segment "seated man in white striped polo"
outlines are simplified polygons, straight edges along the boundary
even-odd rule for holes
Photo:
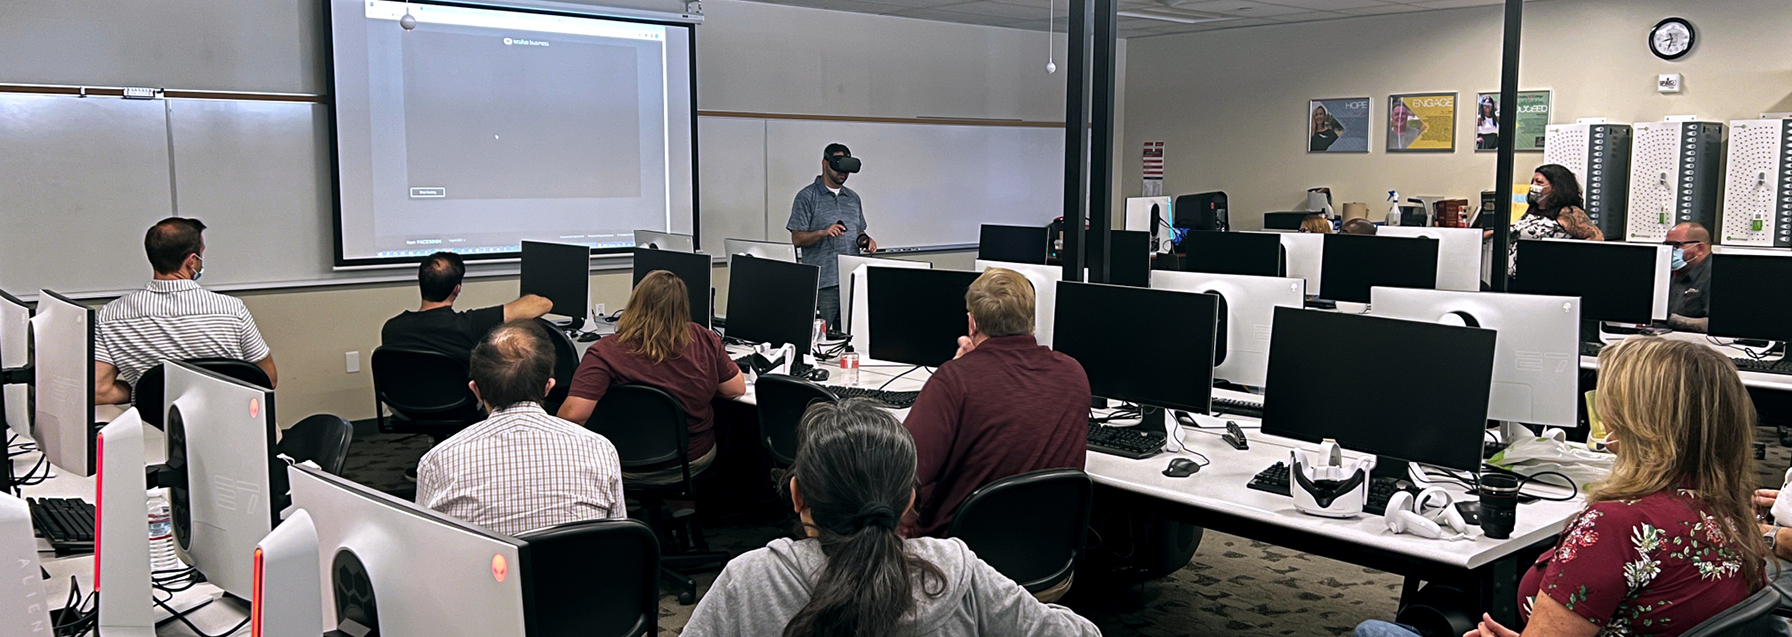
[[[145,237],[146,253],[155,273],[147,288],[127,294],[105,305],[98,314],[95,337],[95,403],[118,404],[130,402],[133,388],[144,373],[165,361],[204,358],[232,358],[254,363],[268,375],[271,389],[278,381],[274,360],[243,301],[205,290],[197,282],[204,270],[204,224],[197,219],[170,217],[152,225]]]

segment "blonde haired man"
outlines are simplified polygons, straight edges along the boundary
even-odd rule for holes
[[[939,367],[924,387],[905,422],[918,445],[918,489],[914,536],[944,536],[957,506],[975,490],[1002,478],[1043,469],[1084,467],[1091,392],[1086,374],[1076,360],[1039,345],[1033,336],[1034,292],[1029,280],[1013,270],[992,268],[979,277],[967,290],[968,334],[959,338],[958,357]]]

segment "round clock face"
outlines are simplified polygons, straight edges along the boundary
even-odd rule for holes
[[[1685,55],[1691,48],[1695,37],[1691,24],[1681,18],[1669,18],[1657,24],[1650,33],[1649,44],[1653,53],[1663,59],[1676,59]]]

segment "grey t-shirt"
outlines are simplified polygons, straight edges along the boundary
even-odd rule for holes
[[[1039,602],[1020,586],[991,568],[958,539],[917,538],[904,541],[907,552],[938,567],[946,575],[942,595],[928,596],[920,585],[914,587],[918,604],[905,622],[904,635],[939,637],[1100,636],[1099,628],[1067,608]],[[780,635],[791,618],[808,603],[815,583],[827,561],[817,540],[780,539],[731,560],[703,599],[698,604],[682,634],[687,637]]]
[[[843,222],[848,230],[839,237],[822,237],[816,244],[800,248],[800,263],[819,266],[819,288],[836,287],[840,278],[837,272],[838,255],[859,255],[860,251],[857,244],[858,235],[867,229],[859,195],[849,188],[842,186],[838,195],[829,190],[818,175],[815,182],[797,193],[786,228],[791,231],[813,232],[823,230],[837,222]]]

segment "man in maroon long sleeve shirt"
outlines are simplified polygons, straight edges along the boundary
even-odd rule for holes
[[[1003,478],[1045,468],[1084,468],[1091,392],[1087,376],[1078,361],[1037,344],[1033,334],[1034,292],[1027,278],[1011,270],[991,268],[972,284],[966,294],[970,335],[959,338],[959,356],[939,367],[923,388],[905,421],[918,446],[918,488],[914,536],[944,536],[958,506],[975,490]]]

